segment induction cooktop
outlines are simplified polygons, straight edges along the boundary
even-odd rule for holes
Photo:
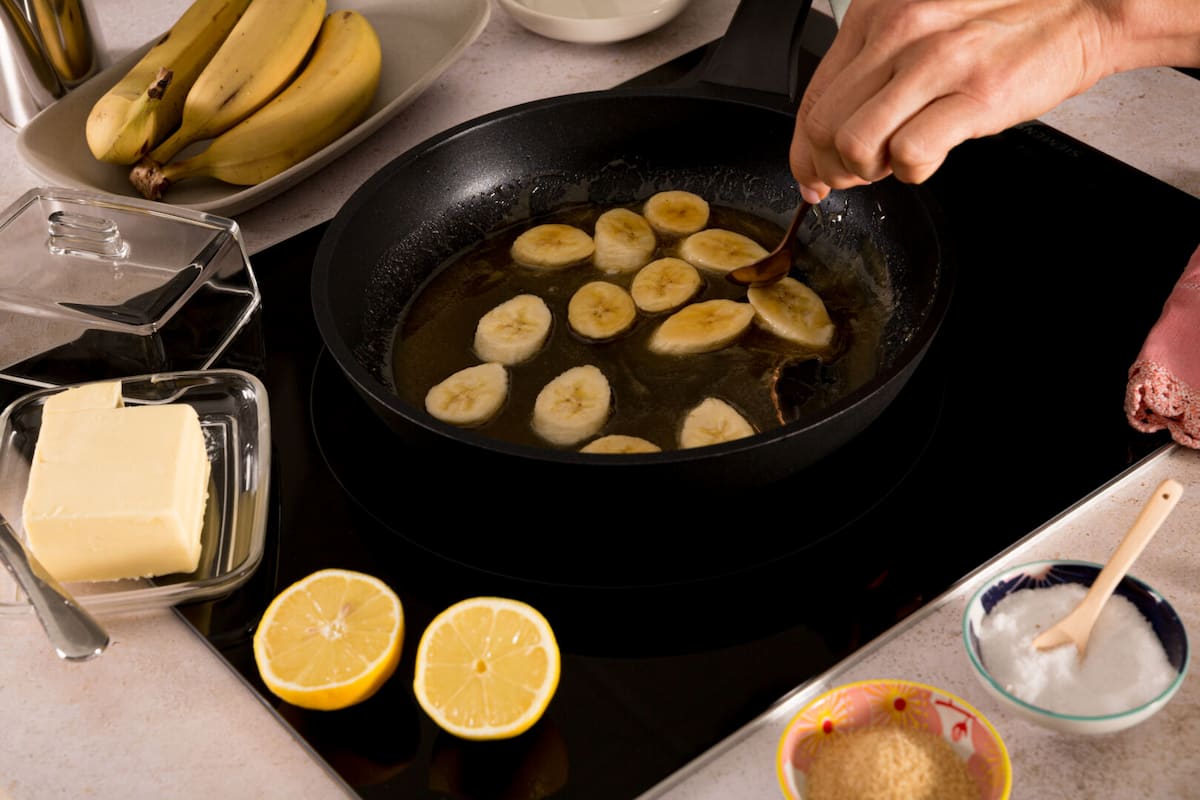
[[[972,569],[1169,441],[1128,427],[1122,407],[1127,370],[1196,243],[1200,201],[1041,123],[1030,123],[958,147],[929,185],[959,262],[955,296],[941,331],[910,381],[877,421],[835,454],[760,492],[690,498],[677,516],[642,526],[611,503],[596,513],[642,533],[616,550],[603,534],[604,517],[583,531],[536,518],[536,511],[515,502],[507,522],[459,524],[412,454],[375,420],[324,350],[309,307],[308,276],[323,224],[253,256],[264,306],[250,334],[266,357],[240,363],[262,375],[271,397],[275,472],[267,557],[250,582],[227,597],[180,611],[336,773],[363,798],[628,798],[647,790],[745,724],[798,684],[824,671],[934,598]],[[537,605],[559,633],[563,659],[561,684],[543,720],[523,736],[505,742],[465,743],[435,729],[410,693],[416,638],[435,613],[458,599],[479,594],[509,595]],[[403,598],[409,634],[397,674],[376,697],[344,711],[312,713],[270,697],[255,673],[250,640],[258,617],[278,590],[312,571],[331,566],[366,570],[389,582]],[[529,534],[527,547],[495,547],[499,530]],[[398,464],[385,482],[369,466],[382,460]],[[667,67],[686,70],[688,57]]]

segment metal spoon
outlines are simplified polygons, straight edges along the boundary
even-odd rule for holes
[[[8,521],[0,514],[0,560],[28,595],[42,625],[54,646],[60,658],[72,661],[88,660],[102,653],[109,644],[110,637],[94,618],[51,576],[22,543]]]
[[[733,283],[745,286],[768,286],[785,277],[791,269],[793,262],[793,255],[797,242],[796,235],[804,218],[811,208],[811,204],[802,200],[780,244],[766,256],[755,263],[735,269],[726,274],[726,278]]]
[[[1039,650],[1052,649],[1069,643],[1074,645],[1081,660],[1085,655],[1091,631],[1103,607],[1121,580],[1180,499],[1184,487],[1174,479],[1166,479],[1160,484],[1093,583],[1086,596],[1074,610],[1034,639],[1033,646]]]

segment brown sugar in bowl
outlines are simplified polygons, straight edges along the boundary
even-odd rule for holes
[[[997,731],[983,715],[962,698],[929,685],[900,679],[871,679],[840,685],[813,699],[790,720],[779,741],[775,766],[780,786],[787,800],[826,800],[831,797],[852,797],[851,791],[884,782],[892,797],[904,798],[903,790],[911,788],[911,797],[977,798],[981,800],[1009,800],[1013,777],[1008,752]],[[839,769],[851,761],[855,762],[852,771]],[[926,794],[936,784],[939,794]],[[830,786],[840,789],[841,793],[830,793]]]

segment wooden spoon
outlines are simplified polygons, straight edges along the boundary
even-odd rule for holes
[[[1174,479],[1165,479],[1151,496],[1135,521],[1094,581],[1086,596],[1073,611],[1033,640],[1033,646],[1039,650],[1051,649],[1070,643],[1074,645],[1081,660],[1085,655],[1091,631],[1104,605],[1142,551],[1180,499],[1184,487]]]
[[[802,200],[780,244],[766,256],[755,263],[734,269],[725,275],[728,281],[739,285],[748,286],[768,286],[780,280],[790,272],[793,262],[793,254],[797,241],[796,235],[804,218],[811,208],[811,204]]]

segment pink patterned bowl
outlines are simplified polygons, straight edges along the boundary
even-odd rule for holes
[[[929,685],[900,679],[875,679],[853,682],[836,687],[813,699],[790,720],[779,742],[776,761],[777,777],[787,800],[815,800],[809,790],[809,770],[820,752],[844,741],[848,733],[864,728],[893,727],[939,735],[965,763],[967,772],[978,790],[978,800],[1008,800],[1011,794],[1012,772],[1008,752],[996,729],[977,709],[957,696]],[[889,781],[902,779],[900,775],[888,776]]]

